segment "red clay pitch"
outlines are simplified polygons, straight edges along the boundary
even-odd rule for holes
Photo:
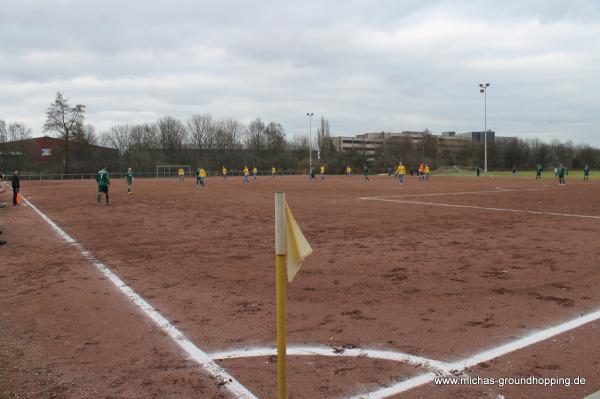
[[[304,177],[263,177],[244,185],[239,178],[207,178],[207,188],[201,191],[193,181],[135,179],[133,195],[128,195],[124,180],[111,182],[111,207],[97,206],[94,181],[23,182],[22,194],[166,316],[201,349],[208,352],[275,345],[275,302],[273,240],[273,192],[285,190],[287,200],[314,251],[288,290],[288,344],[296,346],[356,347],[397,351],[450,363],[600,308],[599,219],[568,215],[600,216],[600,184],[571,181],[563,188],[550,179],[433,177],[426,184],[409,177],[402,189],[392,177],[376,176],[366,183],[360,176],[336,177],[310,184]],[[0,350],[0,396],[45,397],[113,396],[136,397],[228,397],[227,391],[208,377],[118,292],[77,251],[60,240],[30,208],[0,209],[0,227],[11,244],[1,248],[0,285]],[[452,387],[430,384],[402,393],[396,397],[522,397],[580,397],[600,389],[598,321],[468,370],[469,375],[586,377],[586,385],[563,387],[468,386]],[[289,398],[346,397],[376,390],[428,371],[412,365],[364,358],[289,357]],[[276,397],[273,357],[222,360],[221,365],[259,397]],[[506,209],[562,213],[566,216],[510,212]],[[498,208],[494,210],[435,206],[422,203]],[[456,195],[417,196],[418,194],[478,192]],[[376,197],[413,203],[358,199]]]

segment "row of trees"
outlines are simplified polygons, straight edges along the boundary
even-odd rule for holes
[[[53,155],[62,158],[55,166],[61,173],[95,171],[102,163],[108,163],[113,170],[131,167],[139,171],[154,171],[156,164],[189,164],[195,167],[201,165],[210,170],[217,170],[224,165],[232,169],[240,169],[245,165],[254,166],[267,171],[274,163],[279,169],[308,170],[310,145],[308,135],[297,135],[289,139],[283,126],[276,122],[266,122],[258,118],[245,125],[234,118],[217,119],[208,114],[195,114],[185,122],[167,115],[152,123],[115,125],[98,134],[92,125],[85,123],[85,105],[80,104],[72,106],[62,93],[58,93],[47,110],[44,130],[52,132],[64,142],[63,150]],[[322,116],[313,145],[313,165],[325,164],[331,172],[341,171],[348,163],[358,170],[365,164],[375,171],[383,170],[402,161],[411,166],[425,161],[435,168],[454,165],[475,167],[483,165],[483,147],[481,143],[465,140],[453,141],[431,134],[426,128],[420,141],[410,137],[388,137],[383,132],[374,157],[358,146],[354,151],[346,152],[336,151],[330,132],[329,122]],[[493,140],[489,141],[488,164],[491,169],[531,169],[539,162],[548,167],[563,164],[570,168],[580,168],[587,164],[594,168],[600,168],[600,150],[586,145],[576,145],[569,141],[563,144],[556,139],[548,143],[537,140],[516,140]],[[8,164],[10,156],[28,151],[20,141],[31,137],[31,130],[21,122],[7,123],[0,119],[0,143],[14,143],[2,145],[0,168]],[[118,156],[110,159],[95,146],[97,143],[117,149]]]

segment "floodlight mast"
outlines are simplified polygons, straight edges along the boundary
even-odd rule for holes
[[[490,85],[490,83],[480,83],[479,85],[480,89],[480,93],[484,93],[484,173],[487,174],[488,170],[488,162],[487,157],[488,159],[487,142],[487,132],[488,134],[487,127],[487,89]]]
[[[312,116],[315,114],[311,112],[310,113],[306,113],[306,114],[309,118],[309,174],[312,168]]]

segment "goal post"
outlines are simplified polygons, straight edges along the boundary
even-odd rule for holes
[[[178,177],[178,169],[184,169],[184,176],[192,176],[191,169],[191,165],[156,165],[156,178],[163,177]]]

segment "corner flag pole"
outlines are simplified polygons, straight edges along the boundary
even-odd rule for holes
[[[286,230],[285,207],[285,193],[278,191],[275,195],[275,243],[276,265],[276,290],[277,312],[277,359],[278,381],[278,399],[286,399],[286,313],[286,253]]]

